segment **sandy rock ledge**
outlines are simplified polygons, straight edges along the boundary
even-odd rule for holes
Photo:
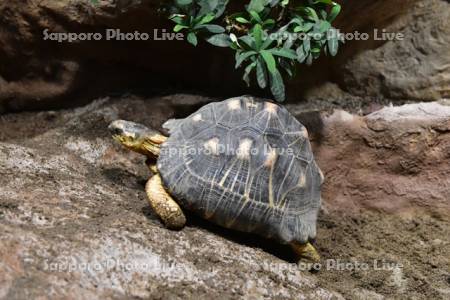
[[[141,157],[125,151],[113,143],[106,130],[107,124],[116,118],[126,118],[158,127],[166,119],[175,115],[174,108],[185,98],[196,99],[192,107],[209,99],[192,96],[176,95],[152,100],[152,106],[134,97],[119,100],[101,99],[85,107],[59,112],[45,112],[6,116],[1,122],[0,169],[0,298],[8,299],[73,297],[78,299],[115,298],[210,298],[219,296],[223,299],[242,297],[249,299],[273,298],[280,299],[342,299],[342,294],[326,286],[313,274],[301,270],[285,255],[253,237],[232,233],[210,225],[192,216],[187,227],[179,232],[166,230],[149,209],[143,190],[148,174]],[[434,103],[386,108],[363,118],[339,111],[322,118],[322,131],[310,130],[317,159],[327,178],[323,193],[324,207],[322,214],[329,215],[338,210],[351,214],[358,211],[380,210],[395,214],[414,216],[425,215],[444,216],[449,213],[450,185],[450,106]],[[342,228],[336,226],[328,231],[342,232]],[[442,250],[448,242],[442,236]],[[185,107],[185,114],[194,108]],[[400,287],[392,293],[401,292]]]

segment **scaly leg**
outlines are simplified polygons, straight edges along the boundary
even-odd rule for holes
[[[156,174],[150,178],[145,186],[145,190],[149,200],[151,206],[154,211],[161,219],[167,228],[172,229],[180,229],[186,224],[186,219],[184,214],[180,207],[172,198],[167,192],[162,184],[162,180],[159,174]]]

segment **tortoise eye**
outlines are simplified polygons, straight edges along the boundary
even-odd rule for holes
[[[117,128],[115,128],[111,129],[112,136],[113,135],[122,135],[122,133],[123,133],[121,129]]]

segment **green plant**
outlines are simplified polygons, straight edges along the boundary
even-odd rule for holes
[[[176,33],[182,31],[187,33],[187,41],[196,47],[200,36],[211,44],[220,47],[229,47],[235,51],[236,68],[243,67],[244,71],[243,80],[250,86],[250,75],[255,74],[258,86],[263,89],[269,87],[276,100],[282,102],[285,98],[285,88],[283,80],[283,74],[294,78],[297,63],[305,63],[309,65],[323,53],[327,55],[336,56],[339,47],[340,35],[331,24],[340,12],[340,5],[330,0],[306,0],[302,1],[284,0],[252,0],[240,11],[228,11],[229,0],[172,0],[164,7],[170,18],[176,24],[173,29]]]

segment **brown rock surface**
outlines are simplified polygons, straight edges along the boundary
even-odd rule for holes
[[[185,42],[163,41],[136,42],[113,41],[88,41],[69,44],[43,40],[43,30],[48,28],[52,32],[104,32],[106,28],[117,28],[124,32],[151,32],[155,28],[171,28],[172,24],[159,17],[156,12],[159,1],[152,0],[136,1],[99,1],[98,5],[89,5],[87,1],[71,1],[28,0],[19,2],[3,1],[0,5],[0,111],[12,111],[50,107],[63,107],[81,101],[79,95],[87,96],[95,94],[133,89],[149,92],[179,89],[201,90],[205,93],[231,95],[248,92],[234,68],[232,53],[224,49],[217,49],[205,44],[195,49]],[[450,42],[450,3],[443,0],[408,0],[370,1],[353,0],[343,2],[344,10],[336,25],[344,32],[368,32],[372,37],[367,41],[348,41],[335,59],[322,58],[311,67],[300,67],[298,78],[289,84],[289,99],[295,101],[320,98],[330,101],[329,94],[335,99],[359,101],[382,99],[405,101],[412,100],[433,100],[450,97],[450,55],[448,49]],[[404,33],[405,39],[401,41],[375,41],[372,34],[375,29]]]
[[[335,61],[329,62],[332,69],[329,81],[337,84],[342,90],[351,95],[366,98],[384,98],[398,100],[437,100],[450,97],[450,2],[441,0],[433,0],[425,1],[417,0],[359,1],[355,0],[344,3],[344,10],[338,27],[344,32],[351,32],[356,31],[369,33],[371,38],[367,41],[348,41],[342,52]],[[378,29],[378,38],[384,29],[387,33],[401,33],[405,39],[397,41],[385,41],[375,40],[374,29]],[[311,93],[313,97],[320,95],[321,84]]]
[[[322,134],[311,129],[316,157],[326,176],[324,191],[324,208],[320,215],[317,246],[323,257],[322,271],[311,273],[295,265],[290,250],[269,241],[219,228],[190,215],[187,227],[178,232],[166,230],[150,210],[144,195],[144,184],[149,175],[141,157],[125,150],[113,143],[106,130],[107,123],[121,117],[158,127],[166,118],[185,115],[210,99],[186,95],[174,95],[145,102],[140,98],[100,99],[87,106],[67,111],[13,114],[4,116],[0,121],[0,291],[0,298],[11,299],[36,298],[167,298],[284,299],[367,298],[396,297],[445,299],[449,292],[450,225],[446,216],[448,212],[449,107],[434,103],[384,109],[364,119],[341,111],[324,118]],[[345,262],[361,262],[367,264],[368,270],[324,269],[329,260]],[[375,262],[389,264],[390,268],[375,270]]]
[[[433,102],[404,105],[399,107],[388,107],[363,117],[354,116],[344,111],[337,111],[324,119],[324,128],[316,145],[316,156],[328,180],[324,189],[324,196],[330,209],[348,210],[361,208],[381,210],[385,212],[408,215],[416,215],[420,213],[450,216],[450,106]]]

